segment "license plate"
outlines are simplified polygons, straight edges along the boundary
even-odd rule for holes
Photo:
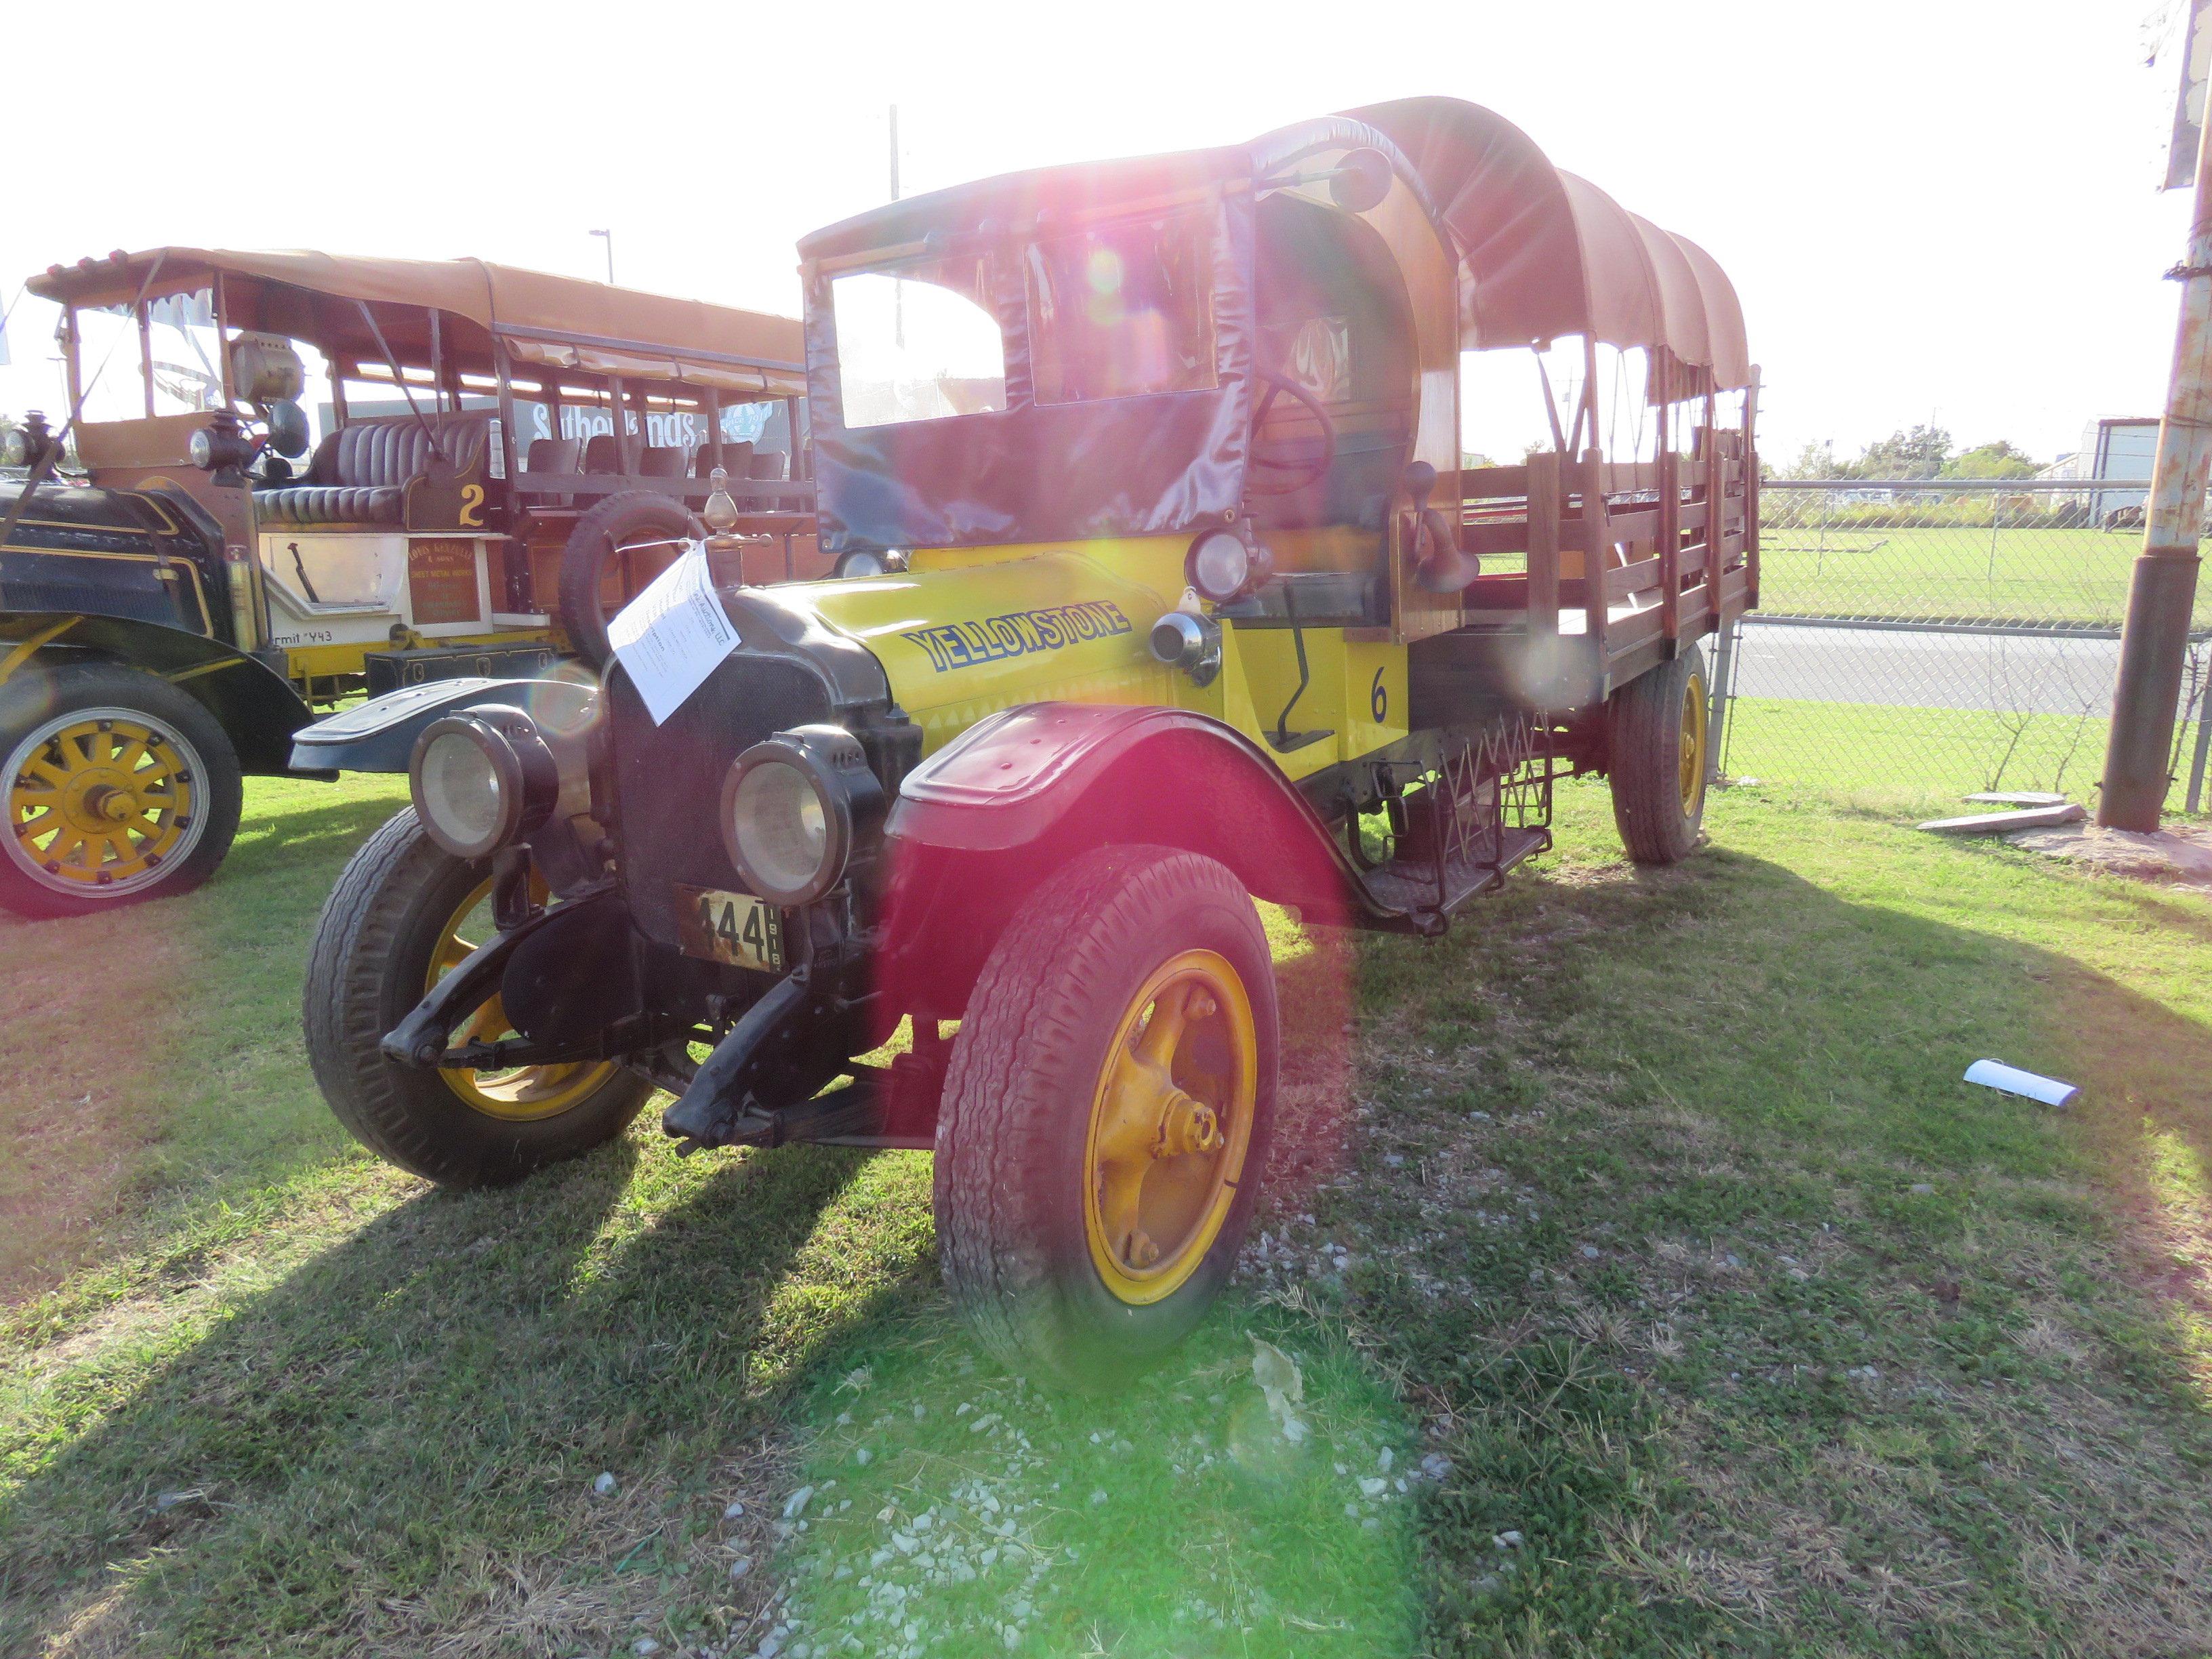
[[[784,971],[781,914],[777,908],[750,895],[678,885],[676,890],[679,901],[679,946],[685,954],[738,967],[773,973]]]

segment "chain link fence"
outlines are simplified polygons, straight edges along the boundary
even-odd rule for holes
[[[1847,791],[1947,797],[1984,790],[2058,790],[2086,800],[2100,775],[2130,570],[2142,545],[2141,488],[2118,489],[2081,480],[1979,481],[1771,480],[1761,483],[1761,607],[1741,623],[1729,654],[1723,773]],[[2203,787],[2206,688],[2212,672],[2212,583],[2199,584],[2172,763],[2173,806],[2197,810]]]

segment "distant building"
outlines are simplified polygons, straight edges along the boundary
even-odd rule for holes
[[[2039,471],[2039,478],[2079,479],[2100,485],[2117,483],[2122,488],[2100,487],[2051,497],[2051,505],[2079,507],[2095,523],[2114,514],[2141,507],[2147,502],[2160,422],[2157,417],[2116,417],[2094,420],[2085,428],[2080,449]]]

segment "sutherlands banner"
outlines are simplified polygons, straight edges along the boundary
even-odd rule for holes
[[[751,442],[761,453],[790,453],[789,422],[782,402],[772,401],[727,406],[721,412],[724,442]],[[708,439],[706,419],[702,412],[685,410],[648,411],[641,427],[635,410],[626,410],[630,434],[651,447],[672,447],[694,451]],[[561,408],[558,435],[580,442],[614,431],[611,415],[606,409],[572,405]],[[540,403],[516,400],[516,453],[523,455],[532,441],[556,436],[550,409]],[[348,407],[355,419],[405,416],[410,410],[403,400],[354,401]],[[331,429],[335,415],[329,404],[321,404],[319,432]],[[503,456],[496,441],[489,453],[494,477],[501,476]],[[471,396],[464,405],[472,409],[491,408],[490,401]]]

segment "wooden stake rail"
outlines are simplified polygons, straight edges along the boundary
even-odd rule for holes
[[[1754,601],[1756,570],[1755,485],[1742,432],[1701,425],[1692,429],[1690,453],[1664,450],[1655,461],[1623,463],[1539,452],[1524,465],[1468,470],[1462,473],[1462,546],[1488,562],[1525,555],[1526,570],[1480,575],[1462,594],[1466,626],[1537,636],[1580,635],[1608,688],[1735,617]]]

